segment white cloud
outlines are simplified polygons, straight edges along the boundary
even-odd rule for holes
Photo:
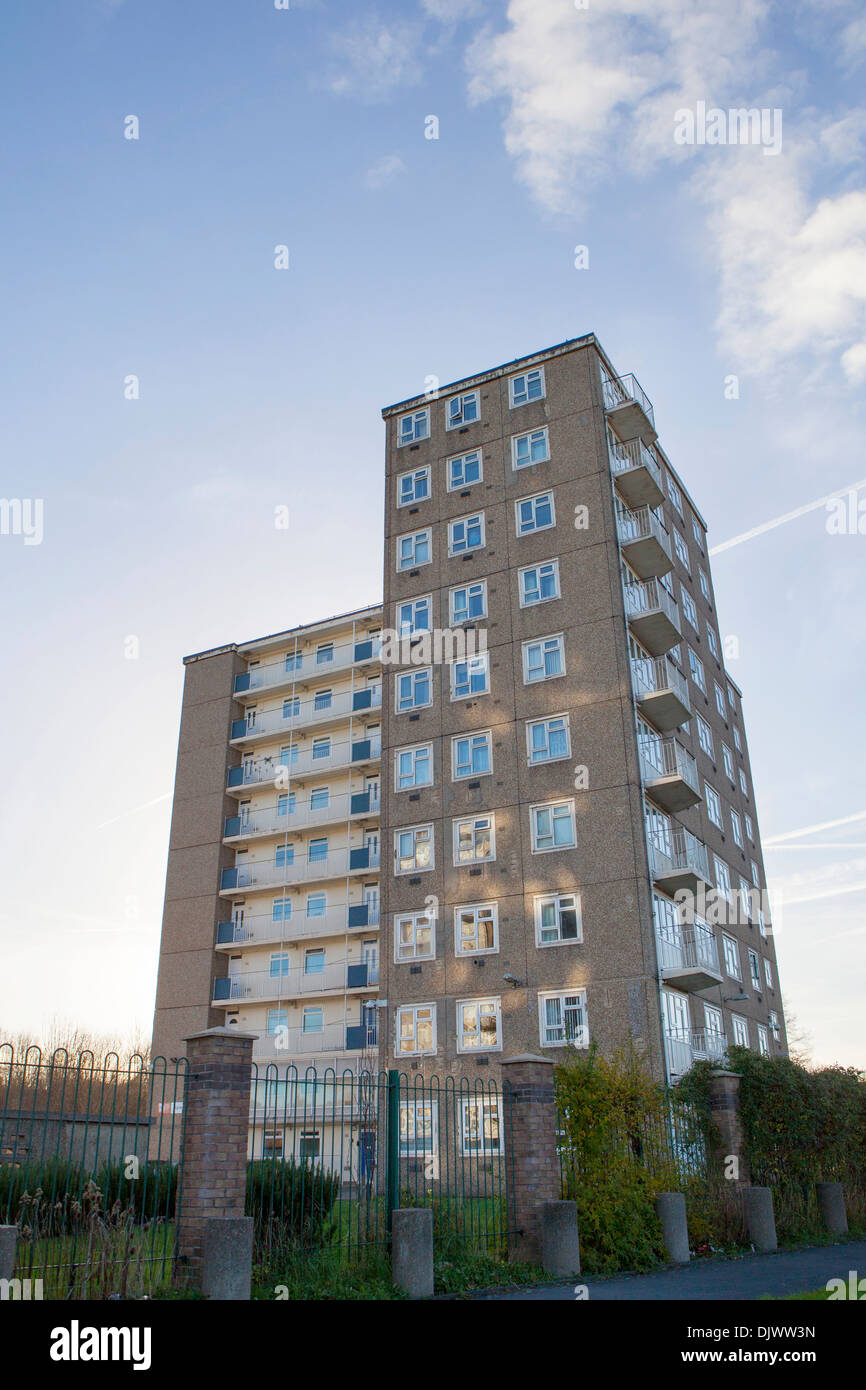
[[[420,76],[420,50],[422,31],[421,24],[409,22],[386,23],[374,14],[354,23],[332,37],[332,46],[339,58],[339,67],[328,80],[329,89],[338,94],[359,96],[366,100],[377,101],[388,97],[396,88],[417,82]]]
[[[395,178],[404,173],[406,167],[401,157],[396,154],[383,156],[368,169],[364,177],[365,186],[372,190],[377,190],[387,185]]]

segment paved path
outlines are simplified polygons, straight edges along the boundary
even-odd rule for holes
[[[736,1259],[694,1261],[685,1267],[645,1274],[584,1279],[590,1301],[653,1300],[697,1301],[704,1300],[754,1300],[765,1294],[780,1295],[809,1291],[823,1287],[829,1278],[842,1277],[847,1281],[850,1269],[858,1271],[860,1278],[866,1277],[866,1242],[860,1241],[767,1255],[751,1255]],[[494,1300],[547,1301],[570,1301],[575,1299],[574,1287],[578,1280],[565,1285],[554,1285],[482,1296]]]

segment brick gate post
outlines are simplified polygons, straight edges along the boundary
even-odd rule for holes
[[[733,1191],[750,1184],[751,1176],[741,1120],[739,1092],[740,1074],[717,1068],[710,1073],[709,1102],[713,1130],[708,1158],[711,1176],[727,1179],[733,1183]]]
[[[559,1201],[561,1194],[560,1166],[556,1146],[556,1118],[552,1060],[528,1053],[502,1060],[505,1131],[505,1164],[509,1236],[508,1257],[510,1261],[543,1264],[542,1226],[543,1210],[547,1203]]]

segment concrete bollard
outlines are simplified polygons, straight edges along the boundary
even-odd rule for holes
[[[817,1194],[821,1218],[828,1232],[838,1235],[846,1235],[848,1231],[848,1225],[843,1186],[838,1182],[817,1182]]]
[[[253,1238],[253,1219],[249,1217],[225,1217],[203,1219],[201,1234],[201,1291],[208,1300],[249,1301],[251,1296],[251,1281]]]
[[[12,1280],[14,1276],[16,1256],[16,1243],[18,1235],[18,1227],[13,1225],[0,1225],[0,1279]]]
[[[743,1190],[744,1213],[749,1237],[758,1252],[774,1251],[778,1249],[771,1189],[765,1187],[751,1186]]]
[[[394,1209],[392,1216],[392,1243],[391,1248],[392,1282],[414,1299],[432,1296],[434,1289],[433,1244],[433,1212],[428,1208]]]
[[[683,1264],[688,1263],[690,1259],[686,1203],[684,1194],[676,1192],[659,1193],[654,1204],[662,1227],[663,1242],[669,1259],[674,1263]]]
[[[574,1201],[544,1202],[541,1208],[542,1266],[546,1272],[557,1278],[567,1278],[580,1273],[580,1255],[577,1207]]]

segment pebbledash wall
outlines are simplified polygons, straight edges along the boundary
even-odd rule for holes
[[[606,1051],[629,1036],[647,1051],[654,1075],[674,1079],[701,1057],[721,1058],[729,1041],[784,1052],[784,1022],[739,688],[724,668],[703,519],[659,443],[653,408],[634,378],[619,376],[592,334],[387,407],[384,605],[187,658],[154,1032],[155,1053],[181,1056],[184,1036],[221,1022],[262,1034],[253,1055],[271,1065],[385,1066],[495,1078],[501,1057],[597,1042]],[[460,638],[488,649],[479,659],[454,650]],[[313,756],[313,740],[331,736],[325,759]]]

